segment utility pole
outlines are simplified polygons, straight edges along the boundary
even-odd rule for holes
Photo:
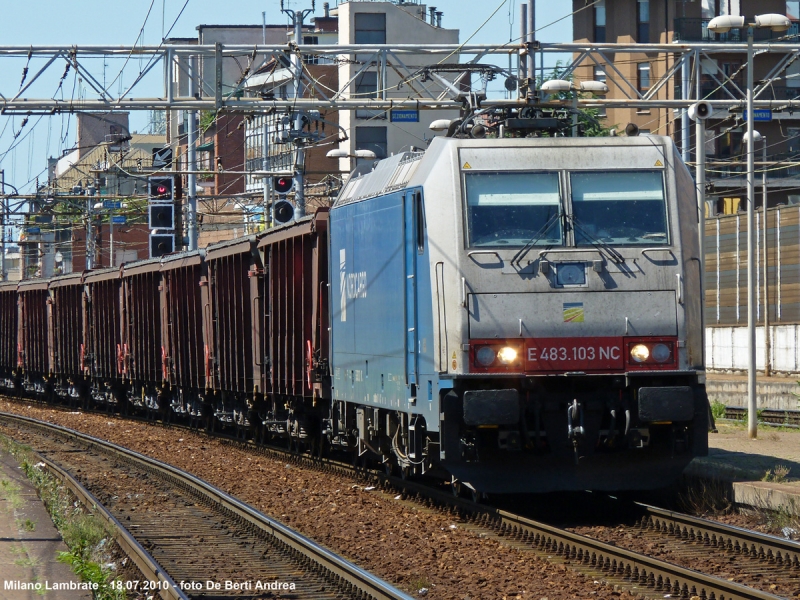
[[[297,110],[294,115],[295,153],[294,178],[295,200],[294,218],[296,220],[306,215],[304,187],[305,151],[303,138],[300,134],[303,128],[304,114],[302,110]],[[287,14],[292,20],[294,27],[294,39],[297,46],[301,45],[303,41],[303,26],[304,18],[315,11],[315,0],[312,0],[312,8],[304,10],[293,10],[284,8],[284,0],[281,0],[281,11]],[[304,87],[302,81],[302,56],[296,51],[291,57],[292,67],[294,75],[295,95],[296,100],[303,97]]]
[[[681,109],[681,148],[682,160],[686,163],[690,162],[690,122],[687,109]],[[685,53],[682,57],[681,68],[682,99],[688,99],[690,94],[691,82],[689,55]],[[697,95],[698,101],[702,99],[698,88]]]
[[[528,5],[524,2],[520,4],[520,43],[525,44],[528,38],[527,24],[527,13]],[[523,81],[527,78],[528,72],[528,66],[529,57],[527,52],[526,54],[520,56],[520,63],[518,66],[518,75],[520,83],[519,88],[521,89]],[[519,95],[522,92],[518,92]]]
[[[769,313],[770,304],[769,297],[769,268],[768,245],[768,214],[767,207],[768,203],[767,174],[767,140],[766,136],[762,136],[762,178],[763,232],[763,251],[764,273],[764,340],[765,338],[764,372],[765,376],[769,377],[771,373],[771,343]],[[780,225],[776,224],[776,229]]]
[[[94,251],[93,228],[93,199],[91,196],[87,196],[87,217],[86,240],[86,270],[90,270],[94,268]]]
[[[534,47],[536,29],[535,8],[535,0],[530,0],[528,11],[528,30],[527,35],[528,49],[528,75],[529,79],[528,96],[528,101],[533,101],[536,96],[536,83],[535,79],[536,63],[535,57],[536,55]]]
[[[748,133],[747,152],[747,252],[747,290],[748,304],[747,308],[748,370],[748,437],[752,439],[757,438],[757,391],[756,368],[756,349],[755,342],[756,336],[755,291],[756,279],[755,275],[756,267],[754,208],[755,195],[754,176],[754,116],[753,112],[754,76],[753,26],[747,25],[747,87],[746,106],[747,110],[746,129]]]
[[[187,157],[189,174],[187,176],[187,211],[186,215],[187,225],[188,251],[197,250],[198,238],[196,212],[196,176],[195,171],[197,170],[196,157],[197,131],[196,127],[197,115],[196,111],[187,111]],[[193,56],[189,59],[189,93],[193,98],[197,93],[198,62],[197,57]]]
[[[4,170],[0,168],[0,197],[1,201],[0,206],[0,281],[7,281],[5,264],[6,252],[6,210],[7,198],[5,194],[5,189]]]

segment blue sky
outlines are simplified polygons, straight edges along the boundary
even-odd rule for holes
[[[56,46],[108,44],[130,47],[138,40],[138,44],[156,45],[175,22],[169,37],[195,37],[197,24],[261,24],[263,11],[267,11],[267,23],[283,23],[286,18],[280,14],[280,0],[270,0],[266,2],[205,0],[190,0],[183,9],[186,0],[75,0],[69,2],[57,2],[53,0],[26,0],[22,2],[4,2],[2,22],[0,26],[0,44],[12,46]],[[64,116],[32,117],[15,143],[11,138],[20,129],[22,117],[0,117],[0,168],[4,169],[6,181],[20,188],[20,192],[32,193],[37,174],[44,179],[47,156],[58,156],[74,143],[74,125]],[[519,0],[433,0],[429,3],[444,12],[443,27],[460,29],[462,42],[474,33],[473,43],[504,43],[518,36]],[[568,15],[571,11],[571,2],[538,2],[536,26],[541,27]],[[19,87],[21,65],[0,62],[0,93],[14,95]],[[537,38],[545,42],[567,42],[572,40],[571,19],[567,18],[541,31]],[[287,8],[310,8],[310,0],[286,0]],[[132,116],[132,130],[147,122],[144,115]],[[58,82],[59,68],[49,77],[50,89]],[[321,14],[323,1],[317,0],[317,14]],[[13,142],[17,147],[9,151]]]

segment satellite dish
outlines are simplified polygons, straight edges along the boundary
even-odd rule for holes
[[[59,263],[63,261],[63,256],[61,252],[59,251],[58,250],[55,254],[54,258],[55,262]]]

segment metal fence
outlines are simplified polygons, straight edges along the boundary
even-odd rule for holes
[[[740,213],[731,215],[720,215],[706,220],[706,325],[711,326],[728,326],[747,325],[747,233],[746,214]],[[767,265],[769,288],[769,324],[800,324],[800,206],[780,206],[767,210]],[[757,318],[759,323],[763,323],[765,306],[764,301],[763,210],[758,210],[755,216],[757,232],[757,259],[755,264],[757,281]]]

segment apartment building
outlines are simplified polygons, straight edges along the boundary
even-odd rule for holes
[[[595,3],[573,0],[574,41],[584,43],[594,60],[583,60],[574,72],[577,79],[604,79],[609,85],[608,98],[620,99],[646,95],[655,99],[736,100],[736,108],[716,110],[706,124],[705,158],[707,162],[705,200],[705,320],[708,328],[706,360],[708,369],[746,369],[747,278],[750,267],[756,271],[757,364],[760,370],[771,364],[773,369],[795,373],[800,367],[800,243],[796,233],[800,224],[800,122],[800,111],[795,112],[785,101],[800,99],[800,60],[790,49],[798,43],[799,0],[601,0]],[[772,13],[788,16],[793,25],[785,32],[754,28],[754,42],[770,42],[769,50],[756,52],[753,62],[756,98],[773,101],[771,108],[754,112],[755,128],[763,139],[755,143],[756,178],[755,203],[755,260],[752,264],[747,253],[746,125],[744,111],[747,71],[746,32],[734,29],[726,33],[715,33],[707,28],[712,18],[725,15],[752,17]],[[684,118],[681,110],[657,108],[608,108],[606,125],[623,127],[634,122],[641,132],[673,136],[679,146],[686,146],[686,155],[693,172],[697,157],[693,122],[684,133]],[[685,70],[676,65],[680,52],[596,52],[591,49],[602,43],[663,43],[680,48],[682,43],[702,43],[702,50],[693,52]],[[771,350],[767,355],[765,339],[772,339]],[[738,50],[730,51],[731,43],[739,43]]]
[[[746,83],[746,53],[714,53],[714,46],[744,41],[744,33],[734,30],[726,34],[716,34],[708,29],[709,20],[720,15],[786,14],[794,23],[791,30],[779,33],[766,29],[755,29],[755,41],[797,42],[800,0],[601,0],[593,4],[582,0],[573,0],[574,40],[581,43],[657,43],[678,45],[683,42],[702,42],[708,48],[691,60],[686,70],[677,69],[668,82],[653,93],[652,87],[675,68],[677,53],[657,52],[603,53],[610,60],[586,61],[576,69],[576,78],[602,80],[609,85],[609,99],[630,98],[650,93],[655,100],[681,99],[685,93],[682,76],[690,74],[688,98],[698,99],[697,83],[699,78],[699,98],[708,100],[737,99],[743,102]],[[744,168],[744,113],[737,111],[717,111],[707,123],[705,152],[709,167],[707,178],[712,187],[710,199],[717,200],[710,208],[711,212],[736,212],[744,204],[740,201],[746,194]],[[800,152],[800,112],[774,110],[758,114],[757,131],[767,139],[768,161],[777,163],[789,160]],[[641,132],[672,136],[682,145],[682,111],[654,108],[609,108],[605,113],[607,126],[623,128],[629,123],[637,124]],[[800,174],[796,166],[768,170],[769,206],[800,202],[795,177]],[[800,97],[800,61],[794,61],[759,95],[759,99],[783,100]],[[758,82],[767,76],[786,55],[777,52],[757,54],[754,60],[754,79]],[[694,128],[689,126],[690,160],[694,160]]]

